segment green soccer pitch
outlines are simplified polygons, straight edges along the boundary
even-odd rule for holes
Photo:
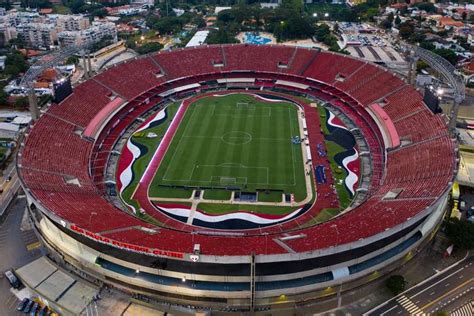
[[[190,191],[178,188],[164,188],[163,186],[182,186],[224,188],[233,187],[248,192],[254,192],[258,189],[281,190],[287,193],[293,193],[297,202],[306,198],[305,172],[301,145],[291,143],[292,136],[299,135],[298,111],[296,105],[286,102],[266,102],[245,94],[235,94],[221,97],[210,96],[198,100],[189,106],[178,128],[149,189],[149,196],[173,198],[190,197]],[[211,189],[205,189],[207,193]]]

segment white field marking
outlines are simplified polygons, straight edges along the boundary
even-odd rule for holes
[[[214,139],[218,139],[222,140],[222,136],[214,136],[196,135],[185,135],[181,137],[184,138],[203,138]],[[260,140],[273,141],[287,141],[289,142],[291,138],[266,138],[268,137],[253,138],[253,136],[252,135],[252,139]],[[237,137],[233,137],[231,138],[235,138]],[[242,133],[244,133],[243,131]],[[243,136],[242,138],[244,138]]]
[[[262,169],[266,170],[267,180],[266,182],[248,182],[248,177],[233,177],[239,179],[246,179],[246,182],[243,184],[258,185],[269,185],[269,167],[250,167],[242,165],[230,163],[225,163],[218,165],[194,165],[192,173],[191,178],[187,179],[181,179],[177,180],[171,179],[167,179],[163,178],[163,181],[176,182],[188,182],[192,181],[193,182],[204,183],[209,184],[213,182],[213,178],[218,178],[227,177],[231,177],[227,175],[211,175],[211,180],[196,180],[192,179],[196,168],[199,167],[214,167],[212,168],[219,167],[229,168],[250,169]],[[277,183],[273,184],[272,185],[282,186],[286,186],[290,184]]]
[[[201,138],[218,139],[222,138],[218,136],[190,135],[186,135],[190,125],[192,124],[188,123],[193,120],[196,111],[196,107],[191,115],[191,116],[186,124],[185,129],[174,151],[173,155],[171,159],[173,161],[178,150],[181,145],[182,138]],[[181,180],[169,179],[167,176],[172,164],[171,162],[168,165],[164,175],[161,181],[174,182],[187,182],[191,181],[195,182],[208,184],[213,182],[212,181],[202,180],[192,180],[192,176],[193,176],[196,165],[194,165],[191,175],[190,179],[179,179]],[[290,141],[292,133],[293,125],[291,121],[291,107],[280,107],[276,109],[287,110],[290,128],[290,135],[288,139],[284,138],[264,138],[266,137],[257,138],[257,140],[274,141]],[[293,183],[272,183],[272,185],[281,186],[296,186],[296,173],[294,151],[295,150],[294,146],[291,146],[292,162],[293,179]],[[267,168],[267,183],[259,182],[247,182],[247,184],[254,185],[269,185],[269,167],[252,167],[255,168]],[[271,114],[271,107],[265,107],[270,110]],[[215,109],[216,105],[212,104]],[[216,166],[214,165],[208,165],[211,166]]]
[[[294,151],[294,147],[296,146],[292,146],[291,148],[292,158],[292,162],[293,180],[293,186],[297,185],[296,184],[296,177],[295,164]],[[291,112],[289,107],[288,110],[288,115],[290,127],[290,134],[292,133],[293,125],[292,127]],[[299,136],[299,132],[298,130],[298,134]],[[291,135],[290,136],[291,138]],[[304,161],[303,162],[304,164]]]
[[[178,148],[180,147],[183,137],[182,136],[179,140],[178,144],[175,149],[172,157],[166,169],[163,179],[165,179],[167,174],[168,174],[170,167],[173,164],[170,162],[174,161],[174,158],[177,152],[178,152]],[[194,107],[194,110],[186,124],[183,134],[186,134],[190,124],[189,122],[191,122],[193,118],[195,113],[196,113],[196,109]],[[177,133],[180,126],[178,126],[175,135],[173,136],[176,136],[176,133]],[[163,160],[166,155],[166,153],[165,151],[163,158]],[[171,145],[172,140],[169,145],[168,150]],[[183,115],[183,121],[185,117]],[[188,111],[190,108],[189,106]],[[186,115],[186,114],[187,113],[183,114]]]

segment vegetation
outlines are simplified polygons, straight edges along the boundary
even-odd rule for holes
[[[148,42],[150,43],[146,43],[135,49],[136,52],[142,55],[142,54],[146,54],[158,51],[163,48],[163,47],[164,46],[157,42]]]
[[[316,39],[321,42],[328,46],[330,51],[334,51],[337,52],[341,51],[338,44],[337,43],[337,38],[332,34],[328,25],[324,23],[317,26],[315,36]]]
[[[76,56],[71,56],[67,58],[66,63],[66,64],[70,65],[72,64],[77,65],[79,62],[79,58]]]
[[[454,245],[455,248],[460,249],[465,249],[465,250],[474,248],[474,223],[468,222],[470,221],[460,220],[456,218],[449,218],[445,224],[445,232],[447,236]]]
[[[226,190],[221,190],[215,189],[213,190],[205,190],[204,193],[204,199],[215,200],[228,200],[230,199],[232,195],[232,191]]]
[[[29,67],[27,62],[24,56],[19,51],[15,50],[14,49],[11,53],[7,54],[7,57],[5,63],[5,68],[4,72],[9,76],[14,77],[18,76],[21,73],[23,73],[27,71]]]
[[[98,42],[93,43],[92,47],[91,48],[92,51],[96,51],[101,49],[113,43],[113,39],[112,36],[108,35],[104,35]]]
[[[392,275],[387,279],[386,284],[387,288],[390,290],[393,295],[397,295],[405,290],[406,286],[406,282],[403,276],[399,275]]]
[[[289,213],[297,209],[299,207],[283,206],[272,206],[249,204],[250,205],[242,204],[218,204],[204,203],[200,203],[197,208],[201,211],[211,214],[223,214],[230,213],[238,211],[245,211],[264,214],[274,214],[276,215]]]

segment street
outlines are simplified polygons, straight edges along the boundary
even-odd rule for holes
[[[0,279],[0,301],[0,316],[19,315],[15,310],[18,302],[15,296],[10,290],[10,285],[4,276],[4,271],[12,268],[16,268],[26,264],[41,256],[41,250],[37,247],[38,243],[37,239],[33,232],[24,221],[22,226],[22,220],[25,213],[26,202],[26,198],[20,196],[13,201],[7,210],[8,214],[5,220],[0,226],[0,251],[1,255],[0,266],[0,270],[1,274]]]
[[[428,314],[433,314],[440,311],[451,312],[468,303],[474,300],[474,255],[469,255],[457,264],[448,268],[422,283],[413,287],[401,294],[378,306],[365,314],[366,316],[375,315],[379,316],[388,315],[406,315],[411,314],[415,315]]]

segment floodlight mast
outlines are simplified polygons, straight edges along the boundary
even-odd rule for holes
[[[430,67],[438,72],[445,80],[445,82],[451,86],[453,90],[453,106],[450,114],[449,129],[452,135],[455,135],[456,131],[456,124],[459,108],[460,105],[465,98],[465,87],[464,82],[461,76],[457,74],[455,67],[444,58],[430,51],[417,46],[412,46],[408,48],[418,57],[425,61]]]
[[[22,78],[20,82],[19,86],[27,90],[30,110],[32,119],[34,121],[38,119],[40,115],[38,104],[34,89],[34,80],[47,69],[62,63],[67,58],[80,52],[84,61],[85,73],[86,79],[90,75],[90,71],[87,67],[85,56],[93,42],[87,42],[81,45],[70,45],[63,49],[55,51],[50,54],[43,56],[30,67]],[[89,62],[89,68],[90,66],[90,60]]]

